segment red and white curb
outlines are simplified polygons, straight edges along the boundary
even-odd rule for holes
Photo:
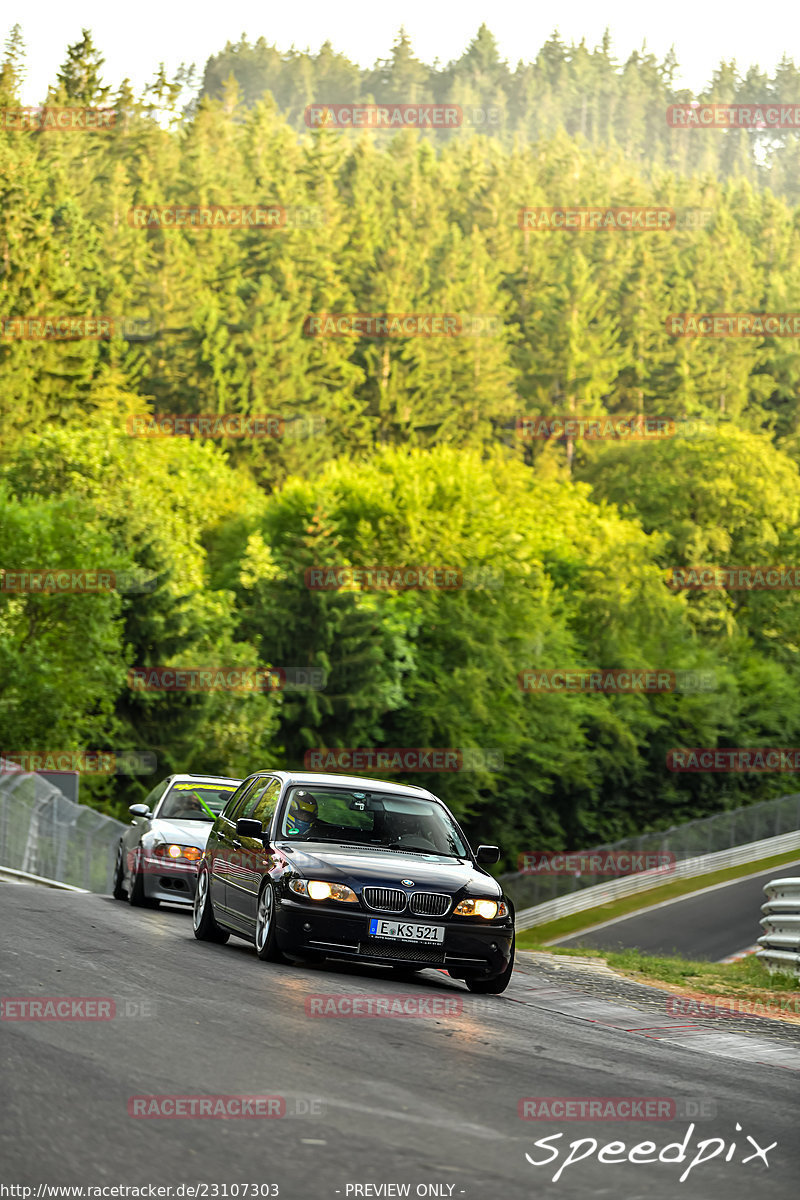
[[[757,943],[734,954],[718,960],[722,964],[728,964],[740,961],[756,953],[760,948]]]

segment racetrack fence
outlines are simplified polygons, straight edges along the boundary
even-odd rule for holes
[[[21,771],[15,765],[0,758],[0,866],[102,893],[110,892],[116,847],[126,826],[121,822],[69,799],[47,779],[37,774]]]
[[[611,844],[593,847],[579,853],[673,854],[677,865],[686,860],[694,860],[739,846],[743,846],[792,833],[800,829],[800,792],[720,813],[661,831],[630,838]],[[497,877],[514,903],[517,912],[608,882],[608,877],[588,873],[563,875],[533,874],[510,872]],[[670,875],[656,877],[650,885],[670,882]],[[716,869],[713,859],[708,871]]]

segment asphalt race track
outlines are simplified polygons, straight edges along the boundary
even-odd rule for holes
[[[0,971],[3,1001],[0,1154],[2,1183],[33,1186],[32,1197],[52,1194],[38,1185],[206,1185],[206,1197],[257,1194],[232,1190],[234,1185],[276,1185],[283,1200],[331,1200],[384,1195],[521,1198],[534,1196],[751,1200],[796,1197],[800,1154],[796,1112],[800,1081],[800,1028],[751,1019],[742,1024],[667,1019],[664,993],[641,987],[642,1004],[618,993],[614,975],[583,987],[577,968],[552,970],[527,957],[503,997],[478,997],[436,970],[405,982],[375,967],[263,965],[243,941],[217,946],[195,942],[188,911],[140,911],[105,897],[0,883],[3,946]],[[674,1119],[530,1121],[517,1116],[521,1097],[669,1097],[680,1106]],[[283,1096],[287,1114],[279,1119],[147,1118],[128,1116],[129,1099],[155,1096]],[[464,1000],[461,1015],[345,1018],[308,1016],[305,1000],[325,994],[336,998],[413,996],[417,1002]],[[107,1020],[10,1020],[15,998],[112,997],[117,1015]],[[671,1142],[678,1162],[619,1161],[644,1141],[638,1157],[657,1155]],[[562,1168],[573,1141],[592,1138],[571,1152],[591,1156]],[[767,1167],[747,1137],[766,1150]],[[537,1149],[535,1140],[562,1135]]]
[[[641,914],[635,914],[593,931],[558,940],[557,945],[603,949],[638,948],[649,954],[678,955],[685,958],[718,961],[755,944],[762,931],[760,926],[761,906],[765,901],[764,886],[771,879],[800,876],[800,861],[770,869],[754,877],[730,883],[700,895],[693,895]]]

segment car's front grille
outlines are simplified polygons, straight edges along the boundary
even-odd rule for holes
[[[399,912],[404,910],[406,906],[406,895],[398,889],[375,887],[365,887],[362,892],[363,899],[366,905],[376,911],[391,912]]]
[[[367,941],[360,943],[359,952],[360,957],[380,958],[399,961],[412,961],[434,965],[442,965],[444,961],[444,948],[394,943],[387,939],[386,941]]]
[[[412,912],[418,915],[437,916],[444,916],[449,910],[451,899],[448,895],[440,893],[416,892],[411,895],[409,906]]]

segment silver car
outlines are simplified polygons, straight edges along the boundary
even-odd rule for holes
[[[213,822],[242,780],[234,778],[192,774],[175,774],[162,781],[142,803],[130,805],[133,822],[119,841],[114,873],[113,897],[120,900],[127,898],[131,906],[156,907],[162,902],[191,904],[194,898],[198,863],[204,851]]]

